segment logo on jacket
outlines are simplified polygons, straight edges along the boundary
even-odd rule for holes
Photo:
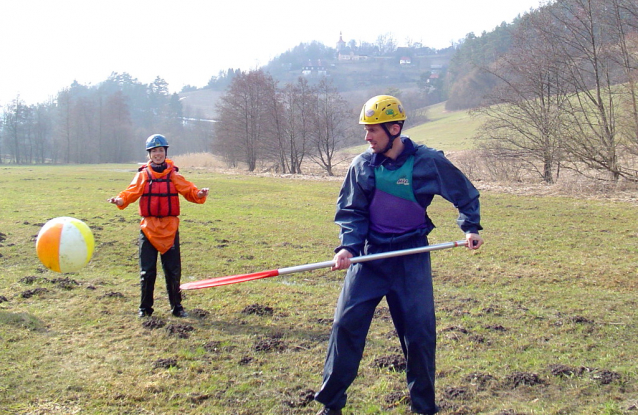
[[[397,180],[397,185],[404,185],[409,186],[409,182],[407,178],[401,178]]]

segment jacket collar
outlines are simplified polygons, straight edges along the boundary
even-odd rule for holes
[[[370,163],[371,167],[377,167],[384,164],[389,160],[394,163],[401,165],[412,155],[417,151],[416,147],[413,141],[407,136],[401,135],[400,139],[404,145],[404,148],[400,155],[394,161],[382,154],[377,153],[373,153]]]
[[[173,170],[177,171],[177,169],[175,166],[173,161],[167,158],[165,161],[167,163],[167,167],[163,172],[159,173],[153,170],[150,166],[150,161],[146,163],[147,164],[143,167],[148,169],[151,173],[154,178],[160,178],[165,176],[169,174]]]

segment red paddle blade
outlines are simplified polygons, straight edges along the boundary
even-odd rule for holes
[[[275,269],[275,270],[264,271],[255,273],[226,276],[222,277],[186,283],[180,285],[180,290],[189,290],[207,288],[244,282],[259,279],[273,277],[279,275],[279,270]]]

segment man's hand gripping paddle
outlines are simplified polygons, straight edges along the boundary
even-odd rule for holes
[[[245,282],[253,280],[306,271],[334,266],[334,261],[321,262],[253,273],[227,276],[185,283],[180,286],[180,290],[190,290],[206,288]],[[433,251],[468,245],[466,240],[452,242],[442,243],[423,247],[401,250],[387,252],[350,258],[350,263],[357,263],[393,257]]]

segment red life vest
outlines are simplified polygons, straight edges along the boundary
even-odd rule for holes
[[[145,170],[147,175],[147,179],[144,185],[144,191],[140,199],[139,206],[139,212],[141,216],[148,217],[157,217],[176,216],[180,215],[179,195],[171,179],[173,170],[177,171],[176,167],[172,169],[167,175],[159,179],[154,179],[148,166],[141,166],[139,171]]]

